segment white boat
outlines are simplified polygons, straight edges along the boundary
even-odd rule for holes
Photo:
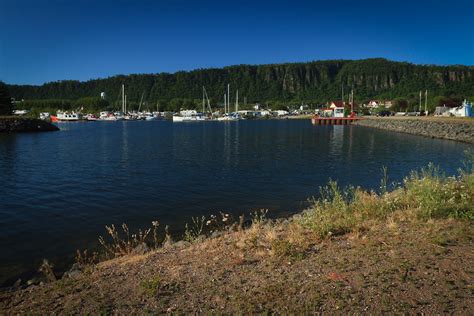
[[[51,119],[50,113],[48,112],[41,112],[39,116],[39,117],[41,120],[50,121]]]
[[[25,115],[29,113],[29,111],[27,110],[14,110],[13,113],[15,115]]]
[[[217,118],[218,121],[235,121],[243,119],[242,115],[239,113],[238,106],[238,90],[236,90],[236,91],[235,112],[229,113],[228,112],[230,108],[230,97],[229,99],[230,91],[230,86],[228,83],[227,90],[227,94],[224,95],[224,115],[220,117]]]
[[[100,112],[99,120],[104,121],[115,121],[117,120],[115,116],[111,113],[107,111],[102,111],[104,112]]]
[[[115,112],[114,111],[114,116],[116,120],[124,120],[125,118],[125,116],[123,112],[119,111]]]
[[[225,115],[216,119],[219,121],[234,121],[241,120],[242,118],[242,116],[238,113],[230,113]]]
[[[173,122],[178,122],[197,121],[205,121],[208,119],[207,118],[203,113],[199,113],[195,110],[184,110],[179,112],[179,114],[177,114],[173,115]]]
[[[158,120],[156,119],[158,118],[154,115],[150,113],[147,113],[145,116],[145,120],[148,121]]]
[[[87,121],[95,121],[99,119],[93,114],[87,114],[85,117]]]
[[[466,100],[464,100],[462,105],[458,107],[453,108],[449,110],[450,115],[458,117],[473,117],[474,115],[472,107],[472,103]]]
[[[83,116],[79,113],[71,112],[64,111],[66,112],[60,111],[58,111],[57,114],[57,120],[60,121],[77,121],[81,119],[82,117]]]

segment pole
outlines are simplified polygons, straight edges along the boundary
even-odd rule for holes
[[[428,116],[427,107],[427,98],[428,92],[429,91],[425,90],[425,116]]]
[[[236,90],[236,107],[235,111],[237,114],[238,110],[238,90]]]
[[[228,84],[227,89],[227,108],[230,113],[230,84]]]
[[[344,103],[344,87],[342,82],[341,81],[341,86],[342,96],[341,94],[343,105]]]
[[[419,98],[419,112],[421,112],[421,103],[422,93],[420,89]]]
[[[226,111],[226,102],[227,98],[226,100],[226,94],[224,94],[224,114],[228,113]]]
[[[203,85],[202,101],[203,114],[205,111],[205,96],[204,89],[205,89]]]
[[[354,93],[352,88],[351,95],[351,115],[354,111],[354,109],[353,105],[354,101],[353,96],[354,98],[353,93]]]
[[[122,112],[124,112],[125,100],[124,88],[124,84],[122,84]]]

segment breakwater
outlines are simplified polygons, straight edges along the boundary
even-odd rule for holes
[[[432,138],[436,138],[452,140],[470,143],[474,143],[474,119],[442,118],[397,117],[367,117],[362,120],[352,123],[355,125],[370,127],[405,133],[424,136]]]
[[[31,118],[11,117],[0,117],[0,133],[32,132],[56,131],[60,129],[51,123],[38,119]]]

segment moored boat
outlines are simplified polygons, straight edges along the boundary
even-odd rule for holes
[[[79,113],[64,111],[58,111],[56,116],[58,121],[77,121],[81,119],[82,117],[83,116]]]

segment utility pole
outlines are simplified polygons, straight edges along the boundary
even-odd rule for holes
[[[425,90],[425,116],[428,116],[427,107],[427,98],[428,92],[429,91]]]
[[[342,82],[341,83],[341,92],[342,90],[341,94],[343,95],[341,95],[342,99],[342,103],[344,104],[344,86]]]
[[[205,110],[205,94],[204,89],[205,89],[203,85],[202,100],[202,105],[203,111],[202,111],[204,114]]]
[[[419,112],[421,112],[421,104],[422,100],[421,102],[422,96],[422,92],[420,89],[419,96]]]

